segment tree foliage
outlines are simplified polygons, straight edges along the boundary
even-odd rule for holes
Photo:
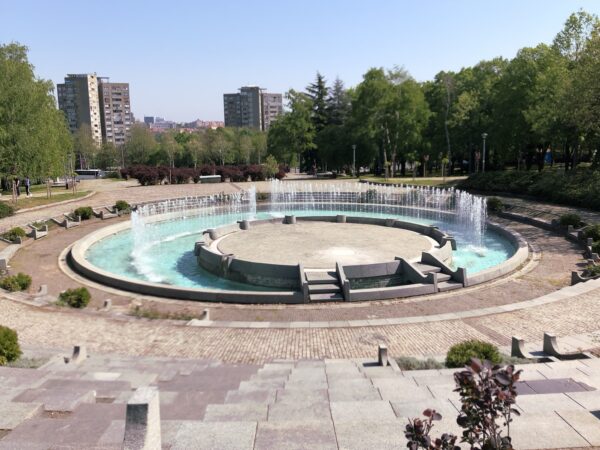
[[[0,46],[0,175],[5,176],[44,178],[63,174],[66,155],[72,150],[72,142],[63,113],[57,110],[53,93],[53,84],[49,81],[43,80],[36,77],[33,66],[27,61],[27,47],[14,43]]]

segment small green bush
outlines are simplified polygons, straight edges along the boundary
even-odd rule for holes
[[[5,202],[0,202],[0,218],[3,218],[8,217],[14,215],[15,211],[13,206]]]
[[[129,203],[123,200],[119,200],[115,203],[114,208],[117,211],[127,211],[131,208]]]
[[[487,208],[489,212],[498,212],[502,211],[504,207],[503,203],[499,198],[495,197],[488,197],[486,201],[487,203]]]
[[[592,245],[592,252],[600,255],[600,241],[596,242]]]
[[[93,209],[90,207],[80,207],[76,209],[75,208],[74,215],[80,217],[82,221],[83,220],[88,220],[92,218],[93,216]]]
[[[23,273],[18,273],[17,275],[6,277],[0,281],[0,288],[4,289],[10,292],[22,291],[26,290],[31,286],[32,280],[30,276]]]
[[[91,296],[89,292],[85,287],[80,287],[82,288],[69,289],[61,293],[59,297],[58,303],[62,305],[67,305],[74,308],[82,308],[86,307],[89,303]]]
[[[560,216],[559,222],[561,226],[566,227],[570,225],[574,227],[574,228],[578,228],[581,226],[582,222],[581,223],[581,218],[578,214],[572,213],[568,213]]]
[[[22,238],[26,237],[26,233],[24,229],[20,227],[15,227],[6,232],[2,235],[4,239],[6,239],[10,241],[15,241],[18,237]]]
[[[584,233],[585,237],[588,238],[592,238],[594,242],[600,241],[600,224],[596,224],[596,225],[589,226],[585,228]]]
[[[584,271],[584,276],[589,277],[593,277],[600,276],[600,265],[595,265],[589,264]]]
[[[0,366],[8,363],[14,361],[20,357],[22,353],[18,341],[18,337],[17,332],[7,327],[0,326]]]
[[[427,360],[420,360],[416,358],[412,357],[403,357],[405,356],[395,359],[400,369],[405,370],[421,370],[436,369],[440,369],[444,367],[444,365],[432,358],[428,358]]]
[[[497,347],[489,343],[477,340],[469,340],[452,346],[448,351],[446,357],[446,366],[450,368],[459,368],[464,366],[470,362],[472,358],[477,358],[481,360],[488,360],[496,365],[502,361],[502,357]]]

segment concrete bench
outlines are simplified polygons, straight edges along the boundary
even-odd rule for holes
[[[200,176],[198,181],[202,184],[209,183],[220,183],[221,181],[221,176],[219,175],[206,175],[204,176]]]

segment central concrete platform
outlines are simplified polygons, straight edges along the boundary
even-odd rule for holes
[[[430,238],[414,232],[398,228],[364,224],[319,222],[303,222],[295,224],[278,224],[271,223],[253,224],[249,230],[241,231],[226,235],[217,242],[218,250],[225,254],[235,254],[236,258],[254,262],[291,265],[302,263],[305,268],[324,269],[333,269],[337,261],[344,265],[365,264],[393,261],[395,257],[402,257],[408,260],[417,260],[423,251],[431,251],[436,243]]]

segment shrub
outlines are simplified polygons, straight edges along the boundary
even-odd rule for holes
[[[497,364],[502,361],[502,357],[497,347],[489,343],[477,340],[468,340],[452,346],[448,351],[446,357],[446,366],[450,368],[464,367],[466,365],[474,358],[491,361],[492,363]]]
[[[581,225],[581,218],[578,214],[572,213],[568,213],[560,216],[559,222],[561,226],[566,227],[570,225],[574,227],[575,228],[579,228]]]
[[[14,215],[15,209],[14,211],[14,207],[9,204],[5,202],[0,202],[0,218],[3,218],[8,217]]]
[[[276,179],[281,180],[286,176],[286,172],[283,170],[278,170],[280,171],[276,173],[275,176]]]
[[[88,220],[92,218],[93,216],[93,209],[90,207],[80,207],[74,210],[74,215],[80,217],[82,221],[83,220]]]
[[[0,326],[0,366],[4,365],[8,362],[14,361],[20,357],[22,353],[18,341],[18,337],[17,332],[7,327]]]
[[[587,277],[593,277],[600,276],[600,265],[596,265],[590,264],[585,268],[584,272],[584,276]]]
[[[596,225],[589,226],[585,228],[584,233],[585,237],[587,238],[591,238],[595,242],[600,241],[600,224],[596,224]]]
[[[130,210],[131,207],[129,203],[123,200],[118,200],[115,204],[113,208],[117,211],[126,211]]]
[[[2,235],[4,238],[10,241],[15,241],[18,237],[22,238],[26,237],[26,233],[24,229],[20,227],[14,227],[7,232]]]
[[[592,245],[592,252],[600,255],[600,241],[596,242]]]
[[[432,358],[428,358],[427,360],[420,360],[416,358],[412,357],[398,357],[396,361],[400,369],[405,370],[421,370],[436,369],[440,369],[444,367],[441,363]]]
[[[495,213],[500,212],[503,210],[504,206],[502,202],[499,198],[495,197],[489,197],[486,199],[487,207],[488,211],[493,212]]]
[[[22,291],[26,290],[31,286],[32,280],[30,276],[23,273],[18,273],[17,275],[11,276],[6,277],[0,281],[0,288],[4,289],[10,292]]]
[[[67,305],[74,308],[82,308],[86,307],[89,303],[91,296],[89,292],[85,287],[80,287],[82,288],[69,289],[61,293],[60,294],[58,303],[62,305]]]
[[[111,179],[120,179],[121,177],[121,175],[119,171],[110,171],[105,173],[104,178]]]

